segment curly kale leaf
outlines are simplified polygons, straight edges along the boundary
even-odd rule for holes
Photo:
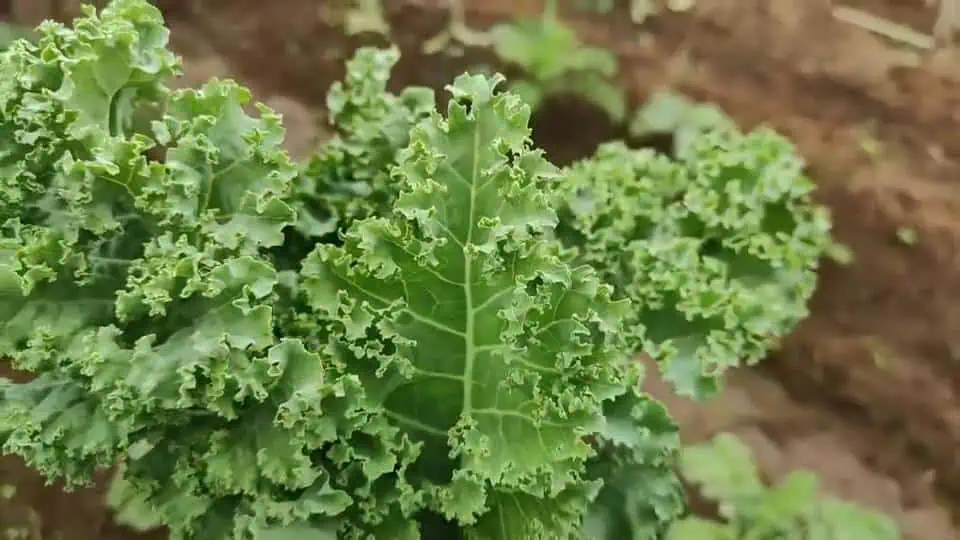
[[[597,268],[606,281],[615,285],[619,296],[633,300],[636,317],[632,322],[645,330],[643,351],[659,361],[665,376],[682,395],[701,397],[715,394],[725,368],[759,360],[807,314],[807,303],[815,287],[817,262],[829,242],[830,220],[826,211],[810,199],[815,185],[802,173],[803,164],[787,140],[765,129],[744,135],[733,128],[718,128],[699,135],[676,160],[648,150],[632,150],[620,143],[606,143],[595,155],[572,166],[568,181],[560,185],[555,200],[561,211],[560,239],[577,251],[577,258]]]
[[[686,500],[683,487],[674,471],[676,453],[680,445],[678,428],[663,406],[648,396],[631,391],[605,404],[606,425],[596,436],[595,441],[600,450],[588,465],[588,477],[603,480],[603,487],[591,507],[583,528],[582,540],[660,540],[668,529],[686,510]]]
[[[547,240],[557,221],[545,188],[558,171],[529,146],[529,108],[515,96],[494,91],[503,78],[463,75],[454,82],[446,120],[437,114],[416,126],[393,174],[402,189],[391,214],[353,222],[342,245],[320,245],[305,261],[300,285],[314,311],[315,332],[342,357],[333,370],[359,380],[366,392],[366,406],[416,444],[420,455],[401,473],[413,491],[395,503],[407,516],[439,516],[421,521],[423,538],[433,538],[444,521],[470,539],[580,538],[582,520],[603,482],[588,476],[586,466],[594,452],[583,437],[600,432],[606,424],[605,405],[634,391],[638,378],[628,354],[637,344],[620,323],[630,311],[629,302],[612,300],[612,290],[588,267],[566,265],[559,243]],[[383,500],[368,507],[387,508]]]
[[[134,261],[141,257],[144,245],[155,233],[156,216],[138,206],[148,186],[164,176],[163,167],[148,162],[142,155],[153,144],[148,137],[137,134],[127,136],[124,127],[135,105],[161,99],[166,92],[161,80],[177,70],[174,57],[165,49],[166,31],[158,22],[158,14],[137,3],[122,3],[99,18],[92,14],[77,21],[75,30],[53,23],[43,24],[39,43],[17,42],[0,56],[0,229],[0,318],[4,330],[0,337],[0,357],[11,357],[23,368],[40,372],[59,368],[61,353],[83,339],[91,330],[111,323],[115,317],[114,300]]]
[[[0,230],[0,354],[35,376],[26,382],[0,381],[0,438],[4,452],[19,454],[48,477],[63,477],[72,485],[84,483],[97,467],[124,461],[124,482],[172,531],[173,538],[280,538],[309,531],[320,538],[353,499],[330,486],[331,476],[311,462],[310,451],[324,444],[335,444],[337,424],[361,423],[357,435],[386,440],[390,426],[356,415],[342,397],[357,385],[325,377],[321,352],[308,352],[300,341],[277,340],[273,314],[279,277],[265,251],[278,246],[297,216],[287,200],[297,170],[280,147],[283,132],[277,115],[262,108],[258,118],[243,112],[250,93],[232,83],[213,81],[201,88],[169,94],[162,82],[176,71],[159,11],[140,0],[116,0],[98,16],[91,10],[70,29],[54,24],[43,25],[37,46],[19,42],[0,58],[0,132],[0,165],[3,171]],[[142,105],[165,111],[145,134],[133,131],[131,117]],[[333,411],[339,406],[342,417],[316,415],[318,408]],[[164,161],[148,159],[147,150],[160,150]],[[368,451],[361,455],[369,463],[377,457]]]
[[[275,522],[295,527],[297,516],[339,513],[345,495],[331,489],[304,452],[307,428],[319,433],[324,426],[302,425],[301,416],[344,388],[324,379],[320,360],[296,341],[277,341],[272,314],[278,275],[264,251],[283,242],[283,229],[296,223],[294,210],[285,200],[297,171],[279,145],[283,135],[278,116],[262,108],[259,118],[243,112],[250,93],[232,83],[213,81],[201,89],[168,93],[163,80],[177,71],[175,59],[165,48],[167,33],[158,10],[141,0],[116,0],[98,16],[91,9],[69,29],[54,23],[42,25],[37,45],[18,41],[0,57],[0,253],[0,354],[34,376],[26,382],[0,381],[0,439],[4,452],[19,454],[48,477],[64,477],[71,486],[85,482],[96,468],[126,460],[127,481],[144,493],[179,539],[195,534],[212,539],[223,531],[248,530]],[[165,111],[146,134],[133,131],[131,119],[141,105]],[[161,163],[146,156],[151,148],[166,155]]]
[[[398,95],[388,93],[387,86],[391,70],[400,57],[396,48],[386,49],[360,48],[347,64],[345,81],[334,83],[326,97],[329,120],[335,131],[334,137],[323,145],[305,166],[296,188],[299,214],[297,230],[307,238],[323,237],[346,228],[352,220],[388,213],[399,188],[390,177],[389,169],[395,164],[397,153],[407,145],[412,126],[436,109],[433,92],[430,88],[408,87]]]

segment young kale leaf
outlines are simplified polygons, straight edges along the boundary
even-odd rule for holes
[[[337,231],[343,232],[352,220],[388,213],[399,188],[390,177],[390,168],[395,164],[397,153],[408,144],[411,127],[437,109],[433,92],[430,88],[408,87],[399,95],[388,93],[387,86],[391,70],[400,57],[396,48],[386,49],[360,48],[347,64],[345,81],[334,83],[327,96],[327,108],[331,125],[336,129],[335,136],[323,145],[307,163],[295,189],[295,195],[299,216],[297,230],[307,238],[320,238]]]
[[[642,137],[660,133],[668,133],[673,135],[674,155],[681,155],[705,132],[723,128],[730,129],[735,128],[734,122],[718,107],[709,103],[698,103],[685,96],[668,91],[658,91],[651,96],[644,105],[637,110],[629,127],[631,134],[637,137]]]
[[[724,521],[718,522],[692,516],[679,520],[671,526],[667,540],[721,540],[801,538],[817,539],[854,538],[866,540],[899,540],[901,536],[896,523],[889,517],[834,498],[820,495],[817,477],[809,471],[793,471],[776,485],[768,487],[762,481],[749,449],[742,441],[730,434],[721,434],[709,442],[684,448],[681,454],[680,468],[686,479],[700,488],[704,496],[718,503],[720,516]]]
[[[605,112],[616,122],[622,121],[626,114],[626,99],[623,92],[612,80],[616,75],[618,67],[616,56],[603,48],[589,46],[581,43],[575,31],[558,18],[555,7],[548,2],[541,17],[535,20],[522,19],[499,24],[490,30],[493,51],[504,62],[518,67],[524,71],[524,78],[511,82],[510,89],[518,93],[534,110],[550,95],[571,94],[594,104]]]

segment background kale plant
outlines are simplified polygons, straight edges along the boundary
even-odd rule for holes
[[[525,78],[510,81],[510,88],[535,109],[549,96],[559,94],[571,94],[594,104],[603,110],[616,122],[622,121],[626,114],[626,97],[612,79],[617,75],[618,65],[616,56],[607,50],[581,43],[575,32],[558,18],[556,0],[547,0],[541,17],[537,19],[520,19],[497,25],[490,30],[492,50],[501,60],[522,70]]]
[[[681,453],[680,468],[686,479],[697,486],[705,497],[718,503],[719,517],[724,521],[715,521],[693,516],[685,517],[672,525],[666,540],[837,540],[842,539],[875,540],[899,540],[901,536],[895,522],[889,517],[829,496],[820,496],[817,476],[807,471],[794,471],[773,487],[764,486],[747,445],[731,434],[721,434],[709,442],[684,448]]]

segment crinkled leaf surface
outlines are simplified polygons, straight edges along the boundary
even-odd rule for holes
[[[392,68],[400,58],[397,49],[360,48],[347,64],[345,81],[334,83],[327,96],[327,107],[330,123],[335,131],[334,137],[327,141],[307,163],[296,184],[295,197],[299,215],[297,230],[308,238],[322,237],[336,231],[343,231],[352,220],[387,213],[398,192],[398,185],[391,180],[389,171],[396,161],[397,153],[408,144],[412,126],[435,110],[435,100],[431,88],[408,87],[398,95],[387,92],[387,85]]]
[[[467,539],[579,538],[581,521],[602,482],[585,475],[585,464],[594,452],[582,438],[606,425],[604,404],[629,392],[638,379],[627,361],[630,335],[620,326],[630,304],[610,299],[611,288],[601,283],[591,268],[566,265],[558,244],[544,239],[558,220],[546,196],[545,183],[557,173],[539,152],[529,150],[529,108],[512,95],[494,91],[501,79],[462,75],[450,88],[453,95],[446,118],[435,116],[415,127],[394,175],[403,188],[391,215],[354,222],[342,246],[320,245],[304,262],[302,287],[329,341],[345,358],[338,369],[361,382],[371,405],[422,449],[405,476],[418,493],[404,504],[436,513],[464,528]]]
[[[685,512],[686,502],[683,489],[674,470],[675,454],[680,444],[677,426],[661,404],[633,390],[605,404],[606,424],[595,440],[601,450],[588,464],[589,476],[603,480],[604,484],[584,523],[583,540],[656,540],[662,538],[669,525]]]
[[[309,462],[306,415],[328,396],[335,402],[344,385],[324,379],[320,359],[296,341],[276,339],[272,313],[278,276],[264,250],[283,242],[283,229],[295,223],[295,213],[284,198],[297,171],[279,145],[283,133],[276,115],[263,109],[257,118],[243,112],[250,93],[232,83],[213,81],[200,89],[168,93],[163,81],[177,70],[159,11],[142,0],[117,0],[97,16],[91,9],[70,28],[46,23],[36,44],[18,42],[0,56],[0,338],[0,354],[34,375],[27,382],[0,381],[0,437],[4,452],[19,454],[48,477],[63,477],[71,484],[84,483],[98,466],[111,466],[123,457],[128,479],[173,529],[175,538],[217,538],[340,513],[351,498],[329,486],[330,477]],[[165,110],[146,132],[136,132],[133,116],[142,106]],[[308,430],[334,439],[331,428],[312,422]],[[160,151],[164,161],[151,160],[147,150]]]
[[[112,479],[106,497],[107,504],[113,512],[113,519],[115,523],[142,532],[163,526],[162,516],[156,512],[152,504],[142,492],[136,490],[125,477],[122,465],[117,470]]]
[[[807,303],[815,287],[817,262],[829,242],[830,221],[826,211],[810,199],[814,184],[801,173],[803,165],[788,142],[772,132],[762,130],[744,135],[732,128],[703,132],[680,157],[673,159],[650,150],[631,150],[621,143],[607,143],[593,156],[573,165],[567,182],[557,185],[556,205],[561,208],[560,239],[577,251],[577,257],[598,269],[608,283],[616,285],[618,295],[634,300],[635,324],[645,330],[643,352],[657,359],[665,376],[681,395],[703,398],[717,393],[721,375],[727,367],[758,361],[807,314]]]

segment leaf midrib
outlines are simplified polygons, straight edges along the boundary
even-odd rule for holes
[[[463,386],[463,398],[461,415],[465,416],[470,414],[472,407],[472,383],[475,361],[476,350],[475,341],[475,315],[473,306],[472,275],[472,255],[470,251],[472,240],[474,221],[477,177],[479,173],[479,157],[481,126],[482,115],[474,107],[474,113],[476,117],[473,146],[473,159],[469,190],[468,224],[467,233],[462,250],[464,255],[464,272],[463,287],[465,298],[466,315],[464,332],[465,350]]]

